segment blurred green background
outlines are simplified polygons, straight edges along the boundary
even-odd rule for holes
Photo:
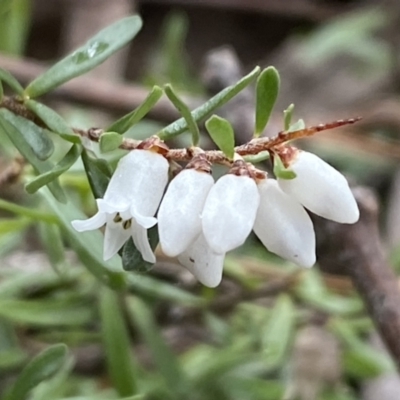
[[[399,398],[400,385],[391,356],[387,354],[349,278],[320,245],[318,266],[305,271],[268,253],[253,236],[246,245],[226,257],[223,282],[216,290],[203,287],[175,261],[157,253],[158,263],[147,273],[130,272],[127,287],[114,292],[89,273],[91,260],[81,265],[91,247],[101,249],[101,233],[94,242],[85,241],[68,224],[75,216],[94,213],[94,200],[81,162],[77,162],[60,180],[72,200],[68,205],[56,204],[49,194],[29,196],[19,181],[0,185],[0,398],[44,400],[146,399],[229,400],[362,400]],[[136,11],[143,17],[144,28],[131,45],[88,74],[92,80],[84,88],[59,89],[45,97],[45,103],[57,110],[73,127],[85,129],[94,126],[104,126],[134,108],[136,97],[156,84],[172,83],[192,107],[234,82],[257,65],[274,65],[281,74],[282,85],[279,100],[265,134],[273,135],[283,128],[283,109],[295,102],[295,117],[304,119],[307,125],[360,115],[365,118],[358,126],[329,132],[298,144],[315,152],[341,170],[354,185],[366,185],[375,191],[380,204],[379,225],[384,248],[396,272],[400,267],[400,146],[398,138],[400,127],[400,3],[386,0],[378,9],[373,1],[305,0],[286,1],[214,0],[112,0],[0,0],[0,65],[26,84],[45,66],[59,59],[108,24]],[[219,112],[234,124],[237,144],[249,141],[254,123],[254,90],[249,87]],[[125,136],[137,139],[145,138],[178,117],[170,107],[162,105],[148,118],[133,127]],[[0,169],[5,169],[17,154],[4,133],[0,131]],[[11,389],[24,366],[41,352],[30,367],[36,372],[25,390]],[[66,143],[54,135],[54,161],[67,151]],[[190,138],[183,134],[169,144],[174,148],[188,145]],[[121,150],[101,155],[113,164],[121,155]],[[113,93],[105,90],[110,82],[125,90]],[[205,148],[213,148],[210,139],[204,134],[201,141]],[[54,224],[54,213],[61,223]]]

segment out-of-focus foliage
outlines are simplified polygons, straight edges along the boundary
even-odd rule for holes
[[[338,347],[340,364],[331,366],[340,370],[338,383],[321,378],[324,400],[357,400],[356,387],[362,380],[393,371],[394,367],[388,356],[376,350],[364,339],[373,329],[360,300],[352,290],[330,284],[317,269],[301,271],[269,254],[254,239],[249,241],[242,253],[229,255],[226,261],[226,282],[218,290],[195,287],[186,274],[175,266],[172,273],[160,271],[143,275],[151,266],[144,262],[131,241],[126,244],[120,255],[107,262],[103,262],[101,250],[102,236],[100,232],[77,233],[69,223],[93,212],[93,200],[103,196],[120,150],[116,150],[124,133],[127,138],[134,127],[138,136],[149,137],[137,124],[158,101],[163,93],[161,87],[155,86],[141,106],[112,123],[100,139],[100,146],[86,144],[53,109],[26,98],[20,99],[49,129],[44,129],[4,109],[0,109],[0,136],[2,156],[11,159],[19,151],[29,163],[24,174],[27,191],[36,195],[21,195],[21,203],[0,199],[0,238],[0,399],[11,400],[29,398],[35,400],[154,399],[277,400],[288,394],[299,378],[294,365],[308,362],[301,358],[304,350],[298,339],[302,328],[315,325],[332,336]],[[203,121],[250,84],[259,79],[258,134],[266,127],[277,93],[280,78],[274,70],[256,68],[235,85],[227,88],[190,113],[185,107],[182,119],[155,131],[164,139],[171,139],[188,130],[192,131],[193,143],[198,140],[197,122]],[[350,25],[361,55],[372,55],[367,48],[368,32],[384,22],[383,18],[372,21],[362,15],[321,32],[310,40],[308,60],[331,56],[331,50],[348,42]],[[181,62],[187,22],[183,16],[173,15],[166,25],[161,76],[178,88],[198,89],[196,81],[189,76],[187,63]],[[24,94],[38,95],[100,63],[92,43],[85,50],[91,60],[83,69],[68,57],[32,83]],[[20,0],[8,3],[0,14],[0,19],[12,13],[8,23],[0,24],[0,51],[21,54],[26,25],[14,21],[25,21],[28,8],[21,9]],[[215,142],[228,157],[232,157],[233,131],[228,121],[214,115],[205,124]],[[32,232],[43,250],[37,258],[29,252],[27,260],[13,260],[11,255]],[[95,40],[105,40],[115,50],[135,35],[141,26],[136,16],[130,34],[122,37],[114,32]],[[0,71],[0,81],[20,96],[23,89],[4,72]],[[284,118],[284,130],[302,129],[303,120],[291,124],[292,109],[288,109]],[[323,355],[325,349],[316,343],[311,350]],[[151,231],[152,245],[157,246],[156,231]],[[170,94],[179,110],[181,105],[179,97]],[[156,83],[166,83],[157,76]]]

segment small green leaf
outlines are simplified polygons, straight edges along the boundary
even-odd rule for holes
[[[33,98],[37,97],[66,82],[77,76],[81,75],[99,65],[134,38],[142,26],[142,21],[140,17],[135,15],[120,20],[102,30],[84,45],[57,63],[29,84],[25,91],[25,96]]]
[[[0,103],[1,103],[3,99],[4,93],[2,82],[0,79]]]
[[[0,126],[4,131],[17,149],[32,166],[37,173],[45,173],[53,168],[53,165],[47,161],[42,161],[38,159],[35,153],[34,153],[22,134],[20,129],[24,129],[27,127],[21,121],[10,117],[8,122],[3,116],[9,117],[9,114],[14,115],[5,109],[0,109]],[[65,202],[67,198],[57,179],[49,184],[49,188],[54,197],[60,202]],[[22,121],[26,121],[23,118]]]
[[[205,125],[209,134],[214,142],[218,147],[229,159],[233,159],[234,155],[234,141],[235,143],[234,133],[233,129],[231,125],[227,120],[216,115],[214,115],[206,121]]]
[[[165,85],[164,89],[167,96],[176,108],[181,114],[185,120],[189,131],[191,132],[192,138],[192,145],[197,146],[200,138],[200,134],[198,126],[190,110],[186,104],[180,99],[173,89],[171,85]]]
[[[82,153],[82,159],[86,173],[90,186],[95,198],[102,198],[107,188],[112,172],[110,167],[106,160],[98,158],[92,153],[84,149]]]
[[[1,68],[0,69],[0,81],[1,81],[7,84],[16,94],[20,95],[22,94],[24,89],[14,76],[13,76],[7,71]]]
[[[41,240],[46,251],[47,256],[53,269],[58,273],[62,273],[65,265],[65,249],[60,230],[59,226],[55,224],[41,223],[39,226],[39,231]]]
[[[131,396],[137,394],[137,390],[136,377],[137,373],[135,369],[132,354],[128,331],[121,309],[121,305],[118,300],[118,294],[108,288],[102,287],[100,294],[100,311],[103,343],[106,355],[108,370],[113,385],[120,397]]]
[[[57,223],[57,219],[54,215],[44,212],[38,211],[35,209],[30,208],[21,206],[14,203],[6,201],[7,200],[0,199],[0,209],[8,211],[36,221],[40,221],[50,223]]]
[[[193,118],[197,123],[203,120],[209,116],[218,108],[224,105],[254,81],[260,72],[260,67],[256,67],[247,75],[237,82],[237,83],[226,88],[214,96],[201,106],[192,111]],[[186,131],[188,128],[187,121],[183,118],[180,119],[172,123],[160,131],[157,135],[163,140],[168,140]]]
[[[17,324],[37,326],[74,326],[88,324],[92,319],[93,314],[89,304],[78,300],[51,299],[47,301],[41,300],[29,300],[31,301],[8,299],[0,300],[0,316]]]
[[[67,204],[57,204],[49,193],[46,188],[42,188],[39,192],[51,210],[58,218],[59,223],[63,233],[70,244],[77,254],[80,260],[90,273],[94,275],[99,281],[111,287],[122,288],[125,284],[124,277],[121,273],[122,269],[118,260],[114,259],[107,262],[104,261],[102,252],[103,236],[99,230],[79,233],[71,226],[71,221],[87,219],[87,216],[84,214],[71,203]]]
[[[0,114],[2,118],[19,130],[20,135],[36,157],[42,161],[48,159],[52,154],[54,150],[54,146],[52,141],[42,128],[38,127],[36,124],[5,109],[1,109]],[[20,151],[15,141],[13,142],[16,147]]]
[[[288,131],[291,125],[293,111],[294,111],[294,103],[290,104],[286,110],[284,110],[284,130],[287,131]]]
[[[175,304],[179,304],[188,307],[200,307],[204,306],[206,302],[204,298],[197,296],[174,285],[165,281],[156,279],[147,274],[140,275],[140,277],[136,274],[127,274],[128,288],[134,293],[156,300],[163,300],[170,301]]]
[[[118,120],[106,129],[107,131],[116,132],[120,134],[124,133],[134,125],[140,121],[149,112],[162,96],[163,91],[159,86],[154,86],[142,104],[138,106],[135,110],[129,113]]]
[[[82,147],[77,145],[73,145],[68,152],[62,159],[59,163],[54,166],[54,168],[47,172],[38,176],[27,184],[25,186],[26,191],[31,194],[35,193],[38,190],[45,185],[47,185],[56,179],[61,175],[71,168],[71,167],[76,161],[79,157],[82,151]]]
[[[53,271],[49,270],[37,272],[31,272],[27,271],[19,272],[14,271],[10,274],[5,273],[0,282],[0,299],[16,298],[26,296],[29,294],[38,293],[48,293],[55,288],[69,287],[77,283],[77,278],[82,276],[80,270],[76,269],[72,272],[70,269],[63,277],[61,277]],[[3,278],[7,276],[7,280]]]
[[[299,119],[299,120],[290,126],[288,132],[294,132],[300,130],[305,129],[305,123],[303,119]]]
[[[12,232],[24,230],[25,228],[31,224],[31,221],[27,218],[24,217],[20,218],[0,218],[0,235],[6,234]]]
[[[255,136],[258,137],[264,130],[267,124],[276,101],[279,92],[280,82],[279,72],[273,67],[269,67],[262,71],[257,80],[256,95]]]
[[[249,162],[253,164],[259,163],[264,161],[270,159],[270,153],[267,151],[263,151],[255,155],[251,155],[245,156],[242,158],[247,162]]]
[[[0,26],[0,51],[4,54],[8,54],[16,56],[23,56],[23,51],[27,40],[27,36],[30,30],[31,14],[31,8],[32,0],[13,0],[9,12],[1,17]]]
[[[128,300],[128,308],[130,314],[139,330],[142,337],[148,346],[152,354],[154,362],[165,381],[169,390],[173,393],[175,399],[185,398],[184,394],[188,380],[179,364],[176,356],[166,344],[160,333],[160,329],[154,320],[153,313],[146,303],[137,297],[135,298],[130,297]]]
[[[153,264],[148,262],[143,259],[141,253],[137,249],[134,244],[131,237],[125,244],[122,249],[122,254],[121,252],[123,269],[127,271],[142,272],[146,272],[150,270]],[[157,246],[159,242],[158,229],[157,227],[153,227],[148,230],[149,242],[153,252]]]
[[[66,361],[67,353],[67,347],[63,344],[58,344],[49,347],[45,350],[33,358],[26,366],[18,377],[11,391],[7,397],[7,400],[26,400],[29,392],[41,382],[50,378],[63,366]]]
[[[296,173],[288,168],[285,167],[280,157],[276,154],[275,154],[273,159],[274,161],[274,166],[273,170],[274,174],[277,178],[290,180],[296,178]]]
[[[298,285],[295,286],[296,294],[305,304],[329,314],[340,315],[352,315],[361,313],[363,309],[363,303],[358,297],[341,296],[329,292],[324,284],[321,276],[317,269],[311,269],[306,271],[302,276],[302,278]]]
[[[267,365],[271,368],[275,368],[279,366],[284,362],[286,353],[294,330],[295,312],[293,303],[290,297],[286,295],[280,295],[277,299],[271,314],[267,322],[263,336],[263,346],[265,354],[265,358]]]
[[[60,115],[50,108],[41,103],[37,102],[33,100],[28,100],[23,104],[45,123],[49,130],[59,135],[66,140],[76,144],[82,143],[80,136],[76,135],[73,130]]]
[[[116,132],[104,132],[100,137],[99,144],[101,153],[104,153],[112,151],[117,149],[122,144],[123,140],[123,136]]]
[[[349,323],[349,322],[339,318],[332,318],[329,322],[328,326],[339,340],[344,344],[345,348],[343,359],[344,368],[348,374],[359,379],[366,379],[378,376],[384,373],[392,373],[396,370],[394,363],[386,353],[377,350],[358,337],[356,333]]]
[[[12,5],[13,0],[1,0],[0,3],[0,17],[3,18],[5,13],[6,14],[9,13]]]

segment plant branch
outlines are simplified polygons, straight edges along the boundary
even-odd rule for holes
[[[350,225],[339,224],[319,218],[314,218],[314,225],[316,229],[318,262],[323,270],[338,273],[344,273],[349,276],[362,297],[371,317],[400,371],[400,292],[396,275],[387,261],[383,250],[379,232],[378,219],[378,203],[375,195],[370,189],[363,187],[358,187],[352,190],[360,210],[360,220],[356,224]]]
[[[313,135],[318,132],[335,128],[355,123],[362,118],[359,117],[342,120],[339,120],[325,124],[321,124],[296,131],[282,131],[273,137],[269,137],[255,138],[245,144],[235,147],[235,152],[241,156],[256,155],[264,151],[270,151],[290,141]],[[46,125],[41,121],[20,102],[18,100],[11,97],[4,96],[0,103],[0,107],[6,108],[16,114],[33,121],[42,127]],[[169,159],[176,161],[190,161],[194,155],[191,148],[171,149],[164,155]],[[231,165],[233,161],[226,157],[222,151],[214,150],[205,151],[206,160],[214,164]],[[104,130],[100,128],[91,128],[87,130],[77,129],[73,129],[75,133],[92,141],[98,142]],[[122,144],[118,147],[125,150],[135,150],[143,141],[128,138],[124,138]]]

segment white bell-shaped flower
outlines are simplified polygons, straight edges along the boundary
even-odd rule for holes
[[[151,263],[155,263],[155,256],[150,246],[146,230],[155,225],[157,221],[154,217],[161,200],[166,185],[168,181],[168,173],[169,165],[167,160],[161,155],[155,152],[147,150],[134,150],[121,158],[107,188],[103,199],[97,199],[98,212],[92,217],[83,221],[72,221],[73,227],[80,232],[97,229],[106,224],[105,230],[103,256],[106,261],[117,253],[131,235],[137,249],[141,252],[143,259]]]
[[[258,209],[254,227],[254,231],[265,247],[270,251],[303,267],[311,267],[316,262],[315,247],[315,235],[313,225],[311,220],[304,208],[293,198],[288,195],[281,190],[276,180],[272,179],[264,179],[257,184],[260,195],[260,205]]]
[[[359,218],[359,209],[346,179],[341,173],[314,154],[299,150],[289,167],[297,174],[296,178],[290,180],[278,179],[279,184],[282,190],[297,200],[305,207],[314,213],[322,217],[341,223],[355,223]]]
[[[259,195],[256,183],[253,179],[246,175],[240,176],[232,174],[227,174],[219,179],[211,189],[206,200],[202,216],[202,222],[203,232],[207,242],[215,253],[222,254],[242,245],[251,231],[253,227],[259,202]]]
[[[158,228],[161,248],[167,256],[174,257],[184,252],[188,247],[199,235],[202,229],[200,216],[207,196],[214,183],[212,176],[209,173],[193,168],[183,170],[170,183],[162,201],[157,217],[158,221]]]
[[[201,234],[182,254],[178,256],[178,261],[194,275],[199,282],[208,287],[212,288],[218,286],[222,280],[222,276],[225,254],[218,254],[213,251],[208,244],[203,234]]]

